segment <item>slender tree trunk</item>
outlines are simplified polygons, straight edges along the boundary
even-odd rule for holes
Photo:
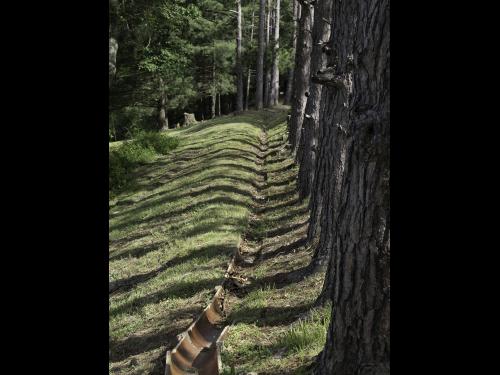
[[[278,104],[279,96],[279,54],[278,56],[279,48],[280,16],[280,0],[276,0],[275,11],[273,40],[274,38],[273,53],[272,75],[271,84],[271,98],[270,103],[273,107]]]
[[[212,119],[216,117],[216,94],[214,91],[211,96],[211,117]]]
[[[241,4],[241,0],[237,0],[237,22],[236,59],[237,86],[236,111],[239,112],[243,111],[243,70],[241,58],[242,58],[242,19]]]
[[[250,87],[251,81],[251,70],[250,63],[248,68],[247,83],[246,91],[245,106],[245,110],[249,110]],[[252,4],[252,8],[251,29],[249,46],[251,46],[253,41],[254,27],[254,8],[255,0]]]
[[[265,29],[264,31],[265,19],[265,12],[266,0],[260,0],[259,17],[259,41],[257,62],[256,79],[256,93],[255,97],[256,103],[256,109],[258,110],[262,109],[263,105],[263,71],[264,55],[265,41],[264,37]]]
[[[217,100],[218,104],[218,115],[220,118],[221,114],[221,100],[220,93],[217,94],[218,102]]]
[[[266,19],[266,38],[265,61],[265,72],[264,95],[264,106],[269,108],[270,104],[271,80],[271,70],[270,59],[271,61],[270,55],[271,51],[270,50],[270,39],[272,24],[271,14],[272,12],[272,0],[268,0],[268,5]]]
[[[293,56],[295,56],[297,37],[297,30],[298,10],[299,8],[297,0],[292,0],[293,12],[293,26],[292,43],[293,49],[292,47],[292,52]],[[286,89],[284,101],[284,104],[288,105],[291,103],[293,90],[294,66],[293,64],[288,72],[288,76]]]
[[[301,200],[310,195],[314,185],[313,179],[317,145],[317,140],[319,125],[319,115],[321,95],[323,86],[317,83],[310,82],[309,93],[306,106],[304,113],[303,128],[302,136],[300,140],[296,158],[299,165],[298,184],[298,188]],[[330,32],[332,0],[324,0],[315,4],[313,34],[313,46],[311,60],[310,71],[312,75],[326,67],[326,60],[328,50],[325,45],[329,42]]]
[[[167,130],[168,128],[167,105],[167,98],[163,81],[162,77],[159,77],[158,82],[159,80],[159,89],[160,97],[158,103],[158,128],[162,131]]]
[[[314,8],[307,0],[299,0],[301,7],[301,15],[297,39],[294,76],[294,91],[292,103],[291,117],[289,123],[289,141],[292,147],[293,154],[295,154],[300,140],[302,128],[302,122],[308,94],[310,77],[310,60],[312,49],[312,25],[313,21],[312,17]]]
[[[118,43],[115,38],[111,37],[109,39],[109,87],[112,87],[111,86],[116,74],[116,60],[118,48]]]
[[[211,90],[212,90],[211,96],[212,100],[211,105],[212,103],[211,112],[211,117],[212,119],[216,117],[216,102],[217,94],[215,86],[216,73],[215,64],[215,40],[213,44],[212,61],[212,86]]]
[[[329,216],[329,220],[322,223],[322,232],[329,234],[323,238],[332,249],[324,288],[332,300],[332,312],[327,341],[314,370],[314,375],[388,375],[390,371],[390,217],[389,209],[390,151],[390,99],[389,0],[355,0],[349,1],[333,0],[331,44],[333,53],[329,66],[314,77],[314,81],[324,84],[320,119],[321,143],[316,170],[318,175],[330,174],[333,178],[325,186],[329,199],[323,210],[323,218]]]

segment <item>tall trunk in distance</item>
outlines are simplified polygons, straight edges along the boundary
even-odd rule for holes
[[[109,65],[109,77],[108,87],[110,88],[115,77],[116,73],[116,61],[118,49],[118,42],[115,37],[117,34],[116,26],[117,20],[118,4],[117,0],[110,0],[109,3]]]
[[[216,73],[215,64],[215,40],[213,44],[212,61],[212,77],[211,98],[212,98],[211,105],[212,103],[211,110],[211,117],[212,119],[216,117],[216,98],[217,94],[215,86]]]
[[[218,115],[220,118],[221,114],[221,100],[220,93],[217,94],[218,100]]]
[[[294,57],[295,55],[297,39],[297,26],[299,15],[298,16],[299,6],[297,0],[292,0],[293,12],[293,20],[292,49],[292,53]],[[294,66],[292,63],[292,67],[289,69],[288,74],[287,83],[284,101],[284,104],[288,105],[291,103],[293,90]]]
[[[245,106],[245,110],[249,110],[250,87],[251,81],[251,70],[250,63],[248,67],[247,84],[246,89]],[[249,46],[251,46],[253,41],[254,27],[254,10],[255,0],[252,4],[252,11],[251,26],[250,39]]]
[[[115,38],[114,38],[110,36],[109,39],[109,87],[112,87],[111,86],[116,74],[116,60],[118,48],[118,43]]]
[[[268,0],[267,8],[266,23],[266,37],[265,60],[265,71],[264,94],[264,106],[269,108],[270,102],[271,81],[271,77],[270,54],[271,54],[270,47],[270,38],[272,26],[272,0]]]
[[[211,119],[215,118],[216,116],[216,94],[213,90],[211,97]]]
[[[278,104],[279,96],[279,54],[278,56],[279,48],[280,14],[280,0],[276,0],[274,23],[274,30],[273,37],[274,41],[273,48],[273,54],[272,73],[271,86],[270,105],[274,106]]]
[[[265,14],[266,0],[260,0],[259,17],[259,32],[258,55],[257,59],[256,80],[256,93],[255,97],[256,103],[256,109],[258,110],[262,109],[263,105],[263,72],[264,54],[265,42],[264,37]]]
[[[241,0],[237,0],[237,24],[236,57],[236,62],[237,84],[237,90],[236,111],[239,112],[243,111],[243,78],[242,55],[242,21],[241,4]]]
[[[292,101],[291,116],[288,126],[289,139],[292,149],[292,153],[295,155],[299,141],[301,136],[303,116],[308,94],[310,77],[310,60],[312,49],[312,28],[314,8],[308,0],[299,0],[301,7],[301,17],[299,23],[295,60],[294,79],[294,92]]]
[[[321,144],[316,170],[318,174],[330,174],[334,176],[328,195],[333,197],[323,209],[322,217],[331,217],[320,230],[329,234],[326,238],[332,250],[324,285],[332,302],[331,320],[326,343],[313,374],[318,375],[385,375],[390,373],[390,158],[390,60],[389,43],[390,37],[389,0],[356,0],[348,1],[334,0],[332,12],[332,59],[326,68],[315,76],[314,81],[324,84],[320,122],[325,138],[320,138]]]
[[[303,199],[310,195],[315,186],[313,180],[316,155],[319,120],[320,101],[323,86],[321,84],[310,82],[309,93],[304,113],[302,138],[301,136],[296,158],[299,165],[298,184],[297,182],[300,198]],[[326,66],[326,58],[329,50],[326,46],[329,40],[330,32],[332,0],[324,0],[319,2],[315,3],[313,33],[312,37],[313,41],[310,70],[311,76],[315,75],[318,71],[323,70]]]
[[[159,82],[159,91],[160,95],[158,102],[158,128],[162,131],[167,130],[168,128],[167,105],[167,98],[166,94],[163,80],[161,76],[160,76],[158,80]]]

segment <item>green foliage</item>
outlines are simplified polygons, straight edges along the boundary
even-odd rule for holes
[[[117,70],[110,91],[110,140],[130,139],[133,134],[140,130],[155,130],[159,99],[164,93],[166,97],[166,108],[171,121],[177,122],[176,116],[185,112],[210,112],[210,98],[218,94],[224,97],[236,94],[235,75],[236,23],[234,0],[137,0],[135,1],[110,1],[110,35],[118,41]],[[242,0],[243,58],[245,81],[249,68],[255,78],[258,35],[258,14],[259,2],[255,0]],[[294,56],[291,52],[293,25],[291,0],[282,0],[280,27],[280,75],[284,76],[292,64]],[[253,41],[250,41],[253,11]]]
[[[156,124],[154,110],[150,108],[138,107],[126,107],[119,110],[110,111],[109,116],[109,124],[110,140],[130,139],[142,131],[150,131],[154,130]]]
[[[132,176],[133,169],[142,164],[150,162],[159,154],[165,155],[170,151],[178,146],[178,139],[169,137],[159,133],[141,131],[134,140],[126,142],[114,150],[110,150],[109,157],[109,193],[111,197],[126,188],[132,180]]]
[[[179,142],[177,138],[169,137],[156,132],[141,132],[137,137],[135,141],[140,146],[145,149],[153,149],[156,153],[160,154],[165,155],[170,151],[178,146]]]

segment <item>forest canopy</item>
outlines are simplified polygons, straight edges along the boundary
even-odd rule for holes
[[[214,0],[122,1],[114,0],[110,3],[110,42],[117,43],[115,69],[110,78],[110,109],[109,134],[110,140],[128,139],[141,130],[157,130],[163,126],[172,127],[181,120],[185,111],[193,112],[197,120],[209,119],[235,110],[237,90],[235,76],[236,67],[237,25],[236,1],[232,0]],[[254,80],[257,57],[258,0],[241,1],[241,27],[242,33],[241,56],[246,108],[254,102]],[[291,0],[283,0],[281,4],[281,11],[279,23],[281,28],[278,55],[281,91],[285,88],[294,59],[292,33],[293,26],[292,4]],[[272,53],[275,43],[271,37],[266,47],[265,64],[270,70],[272,62]],[[157,117],[161,105],[165,106],[165,124],[160,124]],[[271,14],[273,3],[269,2],[267,12]],[[272,18],[267,32],[272,34]]]

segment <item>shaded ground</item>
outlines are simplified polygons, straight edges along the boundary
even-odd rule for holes
[[[268,131],[268,155],[262,169],[267,178],[257,193],[264,198],[251,215],[249,229],[246,234],[242,249],[244,261],[240,262],[237,272],[247,283],[234,291],[234,295],[228,304],[231,310],[228,320],[234,322],[224,343],[223,362],[228,374],[245,374],[251,371],[261,374],[291,374],[308,373],[308,367],[323,347],[328,325],[329,309],[310,310],[321,289],[324,274],[304,277],[304,271],[311,258],[311,250],[305,247],[308,222],[307,202],[299,203],[295,184],[297,172],[283,141],[286,130],[284,123]]]
[[[177,335],[186,329],[209,302],[215,286],[221,283],[232,253],[241,242],[244,255],[255,262],[251,265],[242,265],[237,272],[249,280],[229,300],[230,313],[228,319],[233,325],[226,340],[223,361],[226,372],[256,371],[260,374],[290,374],[303,372],[324,344],[323,330],[325,313],[317,310],[306,323],[296,320],[311,315],[310,308],[321,288],[322,274],[303,279],[301,270],[309,263],[311,251],[303,246],[307,227],[307,204],[298,202],[295,186],[297,170],[285,147],[286,108],[278,108],[271,111],[251,112],[241,116],[227,116],[210,122],[170,132],[180,138],[181,144],[174,152],[138,169],[134,191],[119,196],[110,203],[110,300],[109,305],[110,323],[110,374],[163,374],[165,353],[177,343]],[[269,130],[264,144],[259,141],[265,127]]]

